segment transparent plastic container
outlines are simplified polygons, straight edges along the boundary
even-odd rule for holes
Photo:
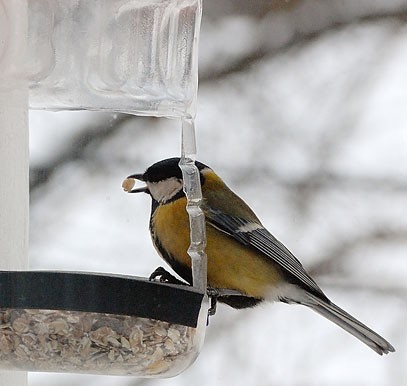
[[[29,0],[28,5],[28,66],[27,73],[30,84],[30,107],[36,109],[61,110],[77,109],[117,111],[140,115],[176,117],[181,117],[187,114],[194,115],[198,75],[197,61],[198,38],[201,15],[201,0],[51,0]]]
[[[145,377],[169,377],[177,375],[191,365],[200,352],[204,337],[208,310],[207,297],[193,288],[153,282],[140,278],[83,273],[28,271],[0,272],[0,368],[13,370],[87,373],[111,375],[131,375]]]

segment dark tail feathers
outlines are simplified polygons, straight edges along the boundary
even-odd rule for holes
[[[306,300],[301,301],[301,304],[308,306],[316,312],[328,319],[354,336],[367,345],[380,355],[395,351],[394,347],[389,342],[336,305],[323,299],[318,298],[317,296],[307,292],[306,295]]]

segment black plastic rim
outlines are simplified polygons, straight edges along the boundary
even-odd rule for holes
[[[143,278],[126,276],[89,273],[44,271],[0,271],[0,308],[33,309],[65,310],[102,313],[134,316],[154,319],[196,328],[201,305],[204,295],[193,288],[188,286],[175,285],[149,281]]]

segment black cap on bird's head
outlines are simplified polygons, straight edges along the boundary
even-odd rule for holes
[[[182,171],[179,165],[180,159],[178,156],[160,161],[152,165],[142,174],[134,174],[127,177],[127,179],[134,179],[145,182],[146,186],[134,189],[124,189],[131,193],[144,192],[150,194],[153,199],[159,202],[166,202],[178,198],[183,195],[183,182]],[[198,170],[209,169],[209,167],[198,161],[195,161]],[[201,184],[203,177],[201,173]]]
[[[169,178],[175,178],[182,179],[182,172],[179,166],[180,158],[175,157],[163,160],[162,160],[150,166],[145,172],[143,176],[145,181],[154,182],[158,182],[163,181]]]

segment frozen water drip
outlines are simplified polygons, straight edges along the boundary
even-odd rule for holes
[[[179,166],[182,170],[184,185],[184,189],[187,199],[187,211],[189,215],[190,225],[190,237],[191,243],[188,252],[192,262],[192,274],[194,287],[206,294],[207,280],[207,259],[205,251],[206,243],[205,216],[201,208],[202,196],[200,180],[198,168],[195,166],[196,154],[196,145],[194,119],[189,116],[182,119],[182,154]]]

